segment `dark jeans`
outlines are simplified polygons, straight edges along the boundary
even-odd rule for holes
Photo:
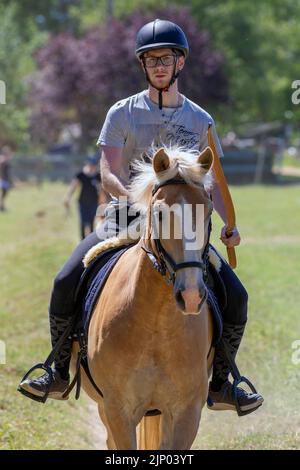
[[[76,288],[84,269],[82,260],[89,249],[95,245],[100,241],[95,232],[93,232],[82,240],[73,252],[70,257],[58,273],[54,281],[53,286],[49,309],[49,314],[52,315],[63,318],[69,318],[74,312],[74,300]]]
[[[246,323],[247,319],[247,313],[248,295],[246,290],[239,279],[231,268],[227,263],[222,260],[222,264],[220,272],[220,275],[223,281],[225,287],[227,298],[227,303],[226,308],[223,308],[221,312],[224,322],[236,325],[241,325]]]

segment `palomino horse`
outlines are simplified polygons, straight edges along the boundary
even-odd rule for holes
[[[207,291],[203,278],[205,248],[207,244],[212,204],[206,190],[213,158],[208,146],[201,154],[161,149],[154,156],[151,163],[138,163],[140,173],[132,183],[131,192],[133,202],[145,207],[143,234],[140,240],[123,254],[113,269],[96,304],[89,329],[88,342],[88,362],[93,379],[103,394],[103,399],[98,395],[82,371],[83,387],[90,397],[97,402],[100,416],[107,430],[107,444],[109,449],[189,449],[192,445],[198,430],[202,409],[206,401],[208,392],[208,377],[212,362],[213,351],[209,354],[212,342],[213,324],[206,300]],[[175,213],[170,219],[172,227],[168,238],[154,237],[153,214],[165,206],[189,204],[193,226],[195,223],[196,206],[201,203],[204,210],[203,225],[196,230],[204,230],[204,242],[199,249],[187,249],[185,235],[180,240],[174,236]],[[162,268],[163,264],[174,283],[167,283],[155,266]],[[160,410],[161,415],[145,416],[147,410]]]

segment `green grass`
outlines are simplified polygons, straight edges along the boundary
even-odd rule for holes
[[[211,412],[204,409],[198,437],[195,442],[194,449],[291,449],[300,448],[299,388],[300,366],[292,364],[292,342],[300,338],[299,298],[300,294],[299,270],[300,262],[300,197],[299,186],[269,187],[233,187],[232,192],[236,207],[238,223],[244,242],[237,250],[238,264],[237,274],[245,285],[250,296],[248,325],[238,358],[238,364],[242,373],[251,379],[265,398],[264,406],[254,414],[241,418],[230,412]],[[16,390],[20,378],[32,364],[44,359],[49,351],[47,308],[52,281],[57,271],[79,240],[75,206],[70,218],[66,218],[61,203],[66,188],[59,184],[46,184],[40,188],[28,187],[15,189],[8,197],[8,213],[0,213],[1,267],[0,290],[0,315],[1,321],[0,340],[6,341],[7,353],[7,364],[0,366],[0,449],[90,449],[94,447],[92,431],[89,427],[88,401],[83,395],[77,403],[73,397],[67,402],[48,401],[46,405],[36,403],[20,395]],[[225,253],[218,240],[221,223],[215,218],[213,232],[215,246]]]
[[[238,225],[244,241],[236,250],[238,262],[236,273],[247,288],[249,296],[249,308],[248,323],[237,361],[242,374],[246,375],[264,396],[265,402],[257,412],[241,418],[230,412],[218,412],[204,410],[199,434],[194,447],[198,449],[300,449],[300,424],[299,401],[300,364],[294,365],[291,359],[293,351],[292,342],[300,338],[300,320],[299,311],[300,289],[299,273],[300,259],[300,199],[299,186],[283,187],[251,187],[233,188],[232,193],[236,208]],[[217,238],[220,222],[215,220],[214,237]]]
[[[48,323],[47,310],[52,281],[57,271],[78,241],[78,231],[75,206],[70,218],[66,218],[61,202],[66,189],[62,184],[46,184],[40,188],[27,187],[13,190],[8,199],[9,212],[0,214],[0,230],[1,248],[0,253],[1,275],[0,288],[1,292],[0,309],[1,324],[0,339],[6,343],[6,365],[0,365],[0,449],[80,449],[93,447],[86,424],[85,408],[87,401],[83,396],[77,403],[72,399],[67,402],[48,401],[46,405],[39,404],[22,396],[16,390],[21,377],[33,364],[44,360],[49,352]]]
[[[281,164],[281,166],[291,167],[299,169],[300,167],[300,159],[298,155],[291,155],[287,152],[284,152],[283,158]]]

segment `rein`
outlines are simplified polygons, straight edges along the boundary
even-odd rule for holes
[[[176,273],[180,270],[186,268],[194,267],[198,268],[202,270],[204,275],[204,279],[208,278],[207,277],[207,269],[209,245],[209,238],[204,250],[203,255],[204,262],[193,261],[180,263],[176,263],[168,252],[164,248],[159,238],[154,240],[157,256],[154,253],[143,246],[141,248],[145,251],[148,256],[154,267],[162,276],[166,277],[167,284],[174,284],[176,277]],[[155,185],[152,191],[152,196],[154,196],[159,189],[164,186],[174,184],[188,184],[182,179],[175,179],[175,178]],[[211,221],[209,227],[209,236],[211,230]]]

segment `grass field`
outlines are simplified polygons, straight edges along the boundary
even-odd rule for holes
[[[87,423],[88,417],[86,412],[87,400],[83,395],[77,403],[73,398],[67,402],[48,401],[46,406],[25,398],[15,390],[22,376],[31,365],[44,360],[49,352],[48,325],[47,310],[52,281],[57,271],[78,241],[78,232],[75,206],[70,218],[66,217],[61,202],[66,189],[63,185],[45,185],[40,188],[23,188],[12,191],[8,204],[10,210],[6,213],[1,213],[0,228],[1,251],[0,255],[1,275],[1,305],[0,309],[1,321],[0,339],[5,340],[7,353],[6,365],[0,365],[0,448],[11,449],[76,449],[93,448],[93,444]]]
[[[292,362],[292,343],[300,338],[300,321],[299,310],[300,288],[299,274],[300,258],[300,197],[299,186],[276,187],[251,187],[232,187],[232,192],[238,216],[239,227],[244,239],[243,245],[238,248],[238,266],[237,273],[248,289],[250,298],[248,326],[238,359],[240,371],[251,379],[265,398],[265,403],[259,411],[247,417],[240,418],[229,412],[211,412],[204,410],[198,437],[194,444],[195,449],[291,449],[300,448],[300,416],[299,395],[300,365]],[[0,365],[0,449],[94,449],[94,433],[91,424],[87,398],[83,395],[77,403],[73,398],[66,402],[48,401],[45,406],[22,397],[16,390],[20,378],[32,364],[44,359],[49,351],[47,308],[52,280],[56,272],[77,243],[78,231],[75,206],[70,217],[65,216],[61,203],[66,188],[59,184],[44,184],[41,188],[31,187],[16,188],[8,197],[8,213],[0,213],[0,262],[1,268],[0,291],[0,339],[6,343],[6,364]],[[214,222],[214,237],[218,248],[219,221]]]
[[[300,159],[298,155],[291,155],[287,152],[285,152],[283,156],[283,158],[281,164],[284,167],[291,167],[295,168],[300,169]]]
[[[205,410],[195,448],[202,449],[214,448],[221,449],[300,449],[300,411],[299,398],[300,364],[296,365],[292,363],[292,342],[300,339],[300,318],[299,313],[300,291],[299,269],[300,265],[300,199],[299,186],[283,187],[249,187],[233,188],[232,192],[238,216],[238,223],[241,233],[244,237],[243,244],[237,249],[238,261],[237,274],[247,288],[249,296],[249,306],[248,325],[238,358],[238,364],[242,373],[251,379],[265,399],[265,403],[256,413],[240,418],[229,412],[216,413]],[[217,225],[213,233],[218,234]]]

